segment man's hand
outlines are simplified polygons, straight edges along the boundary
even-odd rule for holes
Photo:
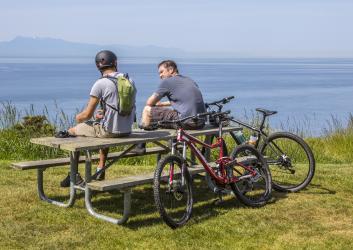
[[[95,115],[95,119],[98,120],[103,118],[104,117],[103,110],[97,110],[97,113]]]
[[[98,105],[99,101],[99,100],[97,97],[91,96],[88,103],[86,108],[80,113],[76,115],[76,121],[79,123],[81,123],[86,121],[90,119],[93,115],[97,105]]]
[[[164,107],[171,106],[171,103],[168,101],[166,101],[164,102],[159,101],[154,105],[160,107]]]

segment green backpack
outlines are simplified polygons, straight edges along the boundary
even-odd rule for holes
[[[118,92],[117,101],[118,105],[118,109],[108,104],[102,99],[101,98],[101,102],[116,111],[122,116],[126,116],[130,115],[134,107],[134,101],[136,93],[136,90],[132,83],[131,83],[127,74],[118,74],[116,77],[112,77],[108,76],[102,77],[109,79],[114,82],[114,83],[117,88]]]

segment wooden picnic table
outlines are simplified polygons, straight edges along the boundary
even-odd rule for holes
[[[20,169],[37,169],[37,173],[38,191],[40,199],[62,207],[70,207],[74,205],[76,198],[76,191],[80,190],[85,193],[85,204],[89,213],[95,217],[115,224],[121,224],[127,221],[130,212],[131,204],[131,190],[132,186],[151,182],[153,179],[151,175],[145,175],[125,177],[115,180],[93,181],[91,173],[93,158],[97,159],[97,156],[92,158],[92,151],[104,148],[109,148],[119,146],[124,146],[124,150],[118,153],[114,152],[108,155],[111,159],[110,166],[123,157],[137,156],[130,151],[139,143],[145,143],[150,142],[158,145],[160,149],[150,149],[146,154],[156,153],[158,161],[162,153],[175,152],[175,144],[171,141],[176,138],[176,130],[172,129],[160,129],[153,131],[147,131],[136,129],[128,137],[118,138],[103,138],[81,137],[59,138],[51,137],[35,138],[31,139],[32,143],[64,150],[70,152],[70,158],[54,159],[54,163],[48,160],[38,161],[38,167],[33,167],[34,163],[26,162],[13,164],[14,167]],[[57,165],[62,165],[66,162],[70,164],[70,194],[69,199],[66,203],[53,200],[47,197],[44,191],[43,182],[43,173],[46,168],[54,164],[56,160]],[[91,200],[92,190],[104,191],[114,189],[120,189],[124,195],[124,210],[122,218],[118,219],[97,213],[93,208]],[[78,164],[84,160],[80,157],[80,153],[84,153],[85,171],[85,187],[75,185],[78,171]],[[206,127],[199,130],[191,130],[187,132],[194,136],[210,136],[218,133],[218,128],[210,127]],[[241,127],[230,126],[222,128],[224,133],[241,130]],[[203,167],[199,166],[190,171],[193,173],[198,173],[203,171]],[[169,144],[163,144],[162,141],[169,141]]]

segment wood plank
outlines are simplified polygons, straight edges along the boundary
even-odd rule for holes
[[[66,158],[62,158],[43,160],[31,161],[12,163],[11,166],[16,169],[22,170],[39,169],[53,167],[69,165],[70,163],[70,158],[68,157]],[[153,148],[148,148],[146,149],[146,153],[144,155],[156,154],[161,153],[168,153],[169,151],[163,148],[159,147],[151,147]],[[108,154],[108,159],[112,159],[116,158],[120,156],[122,152],[113,152]],[[144,156],[131,152],[130,152],[125,155],[122,158],[134,157],[139,156]],[[96,155],[92,155],[92,159],[93,161],[97,161],[99,160],[99,156],[97,153]],[[85,161],[85,156],[80,156],[79,161],[81,163]]]
[[[138,130],[134,130],[130,136],[122,138],[101,138],[85,137],[63,138],[46,137],[40,138],[35,138],[31,139],[32,143],[61,149],[71,151],[94,150],[106,147],[111,147],[115,146],[136,144],[144,142],[148,142],[168,140],[172,139],[176,137],[176,130],[172,129],[159,129],[161,130],[150,131]],[[190,130],[187,132],[194,136],[216,134],[218,133],[218,128],[210,127],[206,127],[200,130]],[[241,130],[241,128],[239,127],[230,126],[223,129],[224,132],[235,131]]]
[[[90,189],[100,191],[108,191],[112,190],[128,188],[143,184],[152,183],[153,181],[154,173],[150,173],[146,174],[133,176],[130,176],[119,178],[101,181],[94,181],[87,184],[88,185]],[[205,172],[204,167],[201,165],[196,165],[188,168],[190,174],[192,175],[200,173]]]

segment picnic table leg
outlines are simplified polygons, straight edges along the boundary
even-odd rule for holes
[[[127,189],[123,191],[124,195],[124,209],[122,218],[118,219],[101,214],[97,213],[94,209],[91,201],[92,193],[91,189],[86,184],[85,191],[85,202],[86,208],[91,215],[99,219],[115,224],[119,224],[119,225],[124,223],[128,220],[131,208],[131,189]],[[91,180],[91,154],[87,149],[86,154],[85,168],[86,176],[86,183],[89,183]]]
[[[154,143],[155,144],[166,150],[166,152],[172,151],[171,150],[171,143],[170,141],[170,146],[164,145],[163,143],[156,141],[152,143]],[[156,161],[157,159],[157,163],[161,160],[162,154],[163,153],[158,153],[157,156]]]
[[[38,169],[37,172],[37,186],[39,197],[42,200],[55,205],[62,207],[71,207],[74,205],[76,198],[76,191],[74,187],[75,180],[76,178],[76,174],[78,170],[78,166],[79,152],[71,152],[70,155],[70,193],[69,200],[67,203],[54,200],[51,199],[47,197],[44,191],[43,178],[43,173],[46,169]]]
[[[205,148],[205,154],[204,156],[207,161],[211,160],[210,159],[210,150],[209,148]],[[212,136],[210,135],[206,135],[204,142],[208,144],[211,144],[212,143],[211,138],[212,140]]]

